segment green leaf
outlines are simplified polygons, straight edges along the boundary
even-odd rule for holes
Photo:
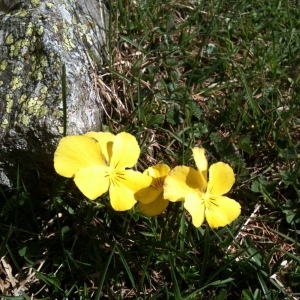
[[[238,147],[243,151],[251,155],[255,152],[254,151],[251,145],[250,137],[248,136],[244,136],[246,137],[241,137],[238,141]]]
[[[156,114],[158,115],[148,115],[146,118],[145,126],[149,128],[155,128],[159,127],[159,125],[163,124],[165,120],[165,115],[161,114]]]
[[[228,139],[224,138],[219,134],[215,132],[210,134],[211,144],[212,142],[219,156],[224,160],[224,159],[230,163],[240,167],[245,167],[245,162],[241,155],[237,152],[233,145]]]
[[[181,115],[180,108],[180,106],[176,104],[175,104],[168,108],[168,109],[166,113],[166,118],[168,122],[172,125],[179,125],[183,123],[183,119]]]
[[[216,297],[215,300],[224,300],[226,299],[228,294],[227,295],[227,290],[223,289],[222,289]]]
[[[63,292],[63,289],[59,286],[61,285],[60,281],[57,277],[56,275],[50,273],[50,274],[45,275],[41,274],[43,273],[37,272],[36,273],[37,278],[41,280],[43,282],[48,286],[50,286],[56,290],[57,291]]]

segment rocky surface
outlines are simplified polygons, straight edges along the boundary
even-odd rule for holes
[[[26,187],[36,189],[41,183],[43,191],[53,178],[53,155],[57,142],[62,136],[64,124],[62,96],[62,66],[65,65],[66,71],[67,105],[67,134],[81,134],[90,130],[99,130],[101,125],[101,100],[96,88],[92,67],[91,52],[101,63],[102,51],[105,40],[105,11],[96,0],[0,0],[0,185],[11,188],[16,185],[17,178],[20,178]]]

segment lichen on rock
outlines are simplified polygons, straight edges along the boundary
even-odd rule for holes
[[[40,178],[46,170],[48,180],[49,175],[53,170],[52,161],[53,152],[58,140],[61,136],[63,128],[62,88],[61,84],[62,66],[65,65],[67,81],[67,134],[81,134],[90,130],[99,130],[101,123],[101,100],[94,85],[91,61],[88,54],[91,50],[100,62],[102,58],[101,49],[105,42],[105,24],[102,17],[103,13],[95,0],[24,0],[12,1],[0,0],[0,100],[0,136],[0,185],[13,187],[18,168],[24,181],[39,173]],[[94,26],[86,26],[92,22]]]

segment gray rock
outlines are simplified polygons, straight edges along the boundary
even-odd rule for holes
[[[99,2],[95,0],[0,0],[0,185],[12,188],[16,183],[17,178],[21,179],[27,189],[31,187],[37,188],[39,181],[45,193],[53,178],[53,154],[58,141],[62,136],[64,124],[62,97],[62,66],[65,65],[67,80],[67,134],[82,134],[91,130],[99,130],[101,125],[101,100],[95,86],[91,53],[101,63],[105,37],[105,17],[107,17],[104,7],[99,7]]]

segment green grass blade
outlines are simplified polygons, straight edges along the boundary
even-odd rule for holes
[[[136,289],[135,283],[132,273],[128,264],[123,253],[123,252],[120,247],[116,246],[116,248],[117,250],[124,267],[126,271],[131,283],[133,288]]]
[[[263,291],[264,295],[265,296],[267,300],[272,300],[269,289],[268,288],[266,283],[260,274],[258,272],[257,276]]]
[[[174,299],[177,300],[182,300],[182,298],[179,286],[175,272],[175,263],[173,259],[172,260],[170,253],[169,256],[169,263],[171,271],[172,285],[173,285]]]
[[[137,292],[137,295],[139,295],[143,288],[144,282],[146,275],[148,275],[148,274],[147,270],[151,260],[153,253],[153,248],[151,248],[148,254],[147,260],[143,269],[142,276],[140,280]]]
[[[199,281],[202,283],[203,282],[206,270],[209,261],[210,247],[210,242],[211,244],[210,237],[210,229],[208,224],[206,224],[204,239],[204,247],[203,252],[204,250],[204,256],[202,261],[202,265],[201,268]]]
[[[66,136],[67,134],[67,92],[66,75],[66,68],[65,64],[63,64],[62,71],[62,78],[61,76],[62,82],[62,93],[63,111],[63,136]]]
[[[23,300],[26,299],[24,300],[28,299],[23,297],[24,296],[10,296],[2,295],[0,294],[1,299],[17,300]]]
[[[8,231],[7,229],[7,233],[5,237],[4,236],[4,240],[2,237],[2,241],[0,245],[0,257],[1,259],[4,255],[6,251],[7,247],[8,243],[7,245],[11,232],[11,225]]]
[[[109,256],[106,264],[104,268],[103,272],[99,281],[98,287],[95,295],[94,300],[100,300],[101,295],[103,286],[105,281],[108,269],[112,258],[116,248],[116,244],[115,243],[111,251],[110,256]]]

